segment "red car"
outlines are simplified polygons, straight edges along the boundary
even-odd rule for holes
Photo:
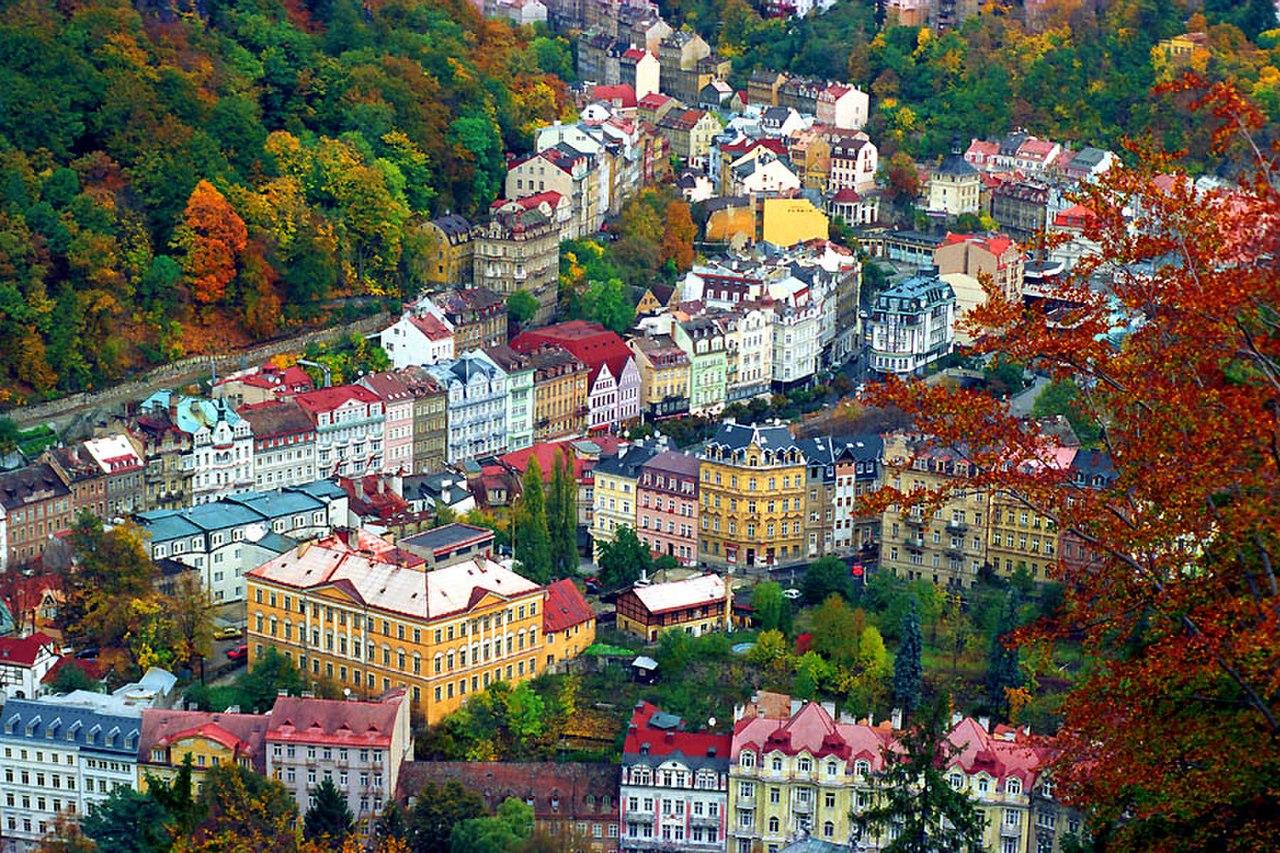
[[[226,651],[226,655],[229,660],[238,662],[247,659],[248,649],[248,644],[240,644]]]

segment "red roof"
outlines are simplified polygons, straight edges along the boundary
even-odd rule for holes
[[[634,108],[637,104],[635,89],[629,84],[612,84],[608,85],[596,85],[591,92],[592,99],[614,102],[623,108]]]
[[[643,49],[632,47],[622,53],[622,58],[637,60],[643,59],[648,51]]]
[[[102,665],[97,661],[83,660],[76,658],[70,653],[59,658],[42,679],[42,684],[51,684],[62,669],[68,666],[79,668],[86,676],[95,681],[101,680],[104,674]]]
[[[277,698],[270,714],[270,722],[266,737],[269,742],[288,742],[362,747],[390,745],[398,712],[404,699],[404,690],[396,690],[381,701],[364,702],[283,696]]]
[[[370,390],[358,385],[341,385],[329,388],[315,390],[298,395],[295,400],[305,410],[314,415],[321,412],[329,412],[350,401],[355,401],[367,404],[380,403],[380,398]]]
[[[14,664],[28,667],[33,666],[42,649],[46,647],[53,647],[49,650],[56,653],[56,645],[54,640],[41,632],[37,632],[27,637],[22,638],[10,637],[0,637],[0,664]]]
[[[1031,788],[1040,770],[1047,766],[1052,757],[1052,750],[1041,741],[1019,730],[1005,726],[997,727],[997,734],[989,734],[976,720],[967,717],[958,722],[947,738],[958,750],[948,766],[960,766],[967,775],[984,772],[998,781],[1008,778],[1018,778],[1026,790]]]
[[[649,756],[662,756],[679,754],[692,758],[712,757],[727,760],[731,751],[732,740],[730,736],[703,732],[691,732],[668,728],[659,728],[651,725],[654,715],[662,712],[649,702],[640,702],[634,710],[623,748],[624,755],[642,755],[642,747]]]
[[[512,349],[526,354],[546,344],[556,344],[568,351],[592,369],[592,381],[600,365],[609,362],[612,370],[615,360],[621,359],[623,364],[630,353],[621,337],[599,324],[580,320],[574,320],[524,331],[510,342]]]
[[[1083,227],[1088,223],[1096,219],[1096,215],[1093,211],[1081,204],[1077,204],[1057,214],[1054,219],[1054,225],[1064,227]]]
[[[944,240],[944,245],[954,245],[960,243],[969,243],[980,246],[998,258],[1016,244],[1004,234],[983,235],[979,234],[957,234],[948,232]]]
[[[832,203],[855,203],[861,201],[862,197],[852,188],[847,187],[839,190],[832,198]]]
[[[1017,152],[1017,156],[1024,157],[1034,157],[1039,159],[1043,159],[1051,153],[1056,144],[1050,141],[1032,138],[1025,141],[1019,148]]]
[[[553,210],[560,205],[564,197],[557,191],[549,190],[516,199],[499,198],[492,202],[491,208],[497,209],[513,203],[527,210],[538,207],[541,203],[546,202]]]
[[[653,92],[646,95],[637,102],[637,106],[649,109],[655,109],[669,102],[673,98],[657,92]]]
[[[572,580],[566,578],[556,581],[547,587],[547,595],[544,605],[544,622],[543,631],[544,635],[565,630],[594,618],[594,612],[585,598]]]
[[[452,338],[452,332],[432,313],[419,316],[415,315],[409,318],[411,324],[424,334],[429,340],[446,340]]]

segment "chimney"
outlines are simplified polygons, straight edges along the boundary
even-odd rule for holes
[[[950,722],[952,727],[956,726],[963,718],[963,714],[957,712],[953,712],[951,716]]]
[[[896,731],[903,729],[903,709],[896,707],[892,709],[891,720],[892,729]]]
[[[675,732],[670,730],[665,733],[664,739],[666,743],[674,743],[674,736]]]
[[[363,483],[363,477],[359,476],[353,478],[354,492],[356,499],[361,500],[365,498]]]
[[[377,478],[377,493],[381,495],[385,494],[385,485],[386,485],[384,476],[379,475]]]
[[[990,732],[991,724],[990,718],[986,716],[978,716],[978,723],[984,732]]]

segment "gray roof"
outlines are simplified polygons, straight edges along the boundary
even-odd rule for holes
[[[1077,152],[1071,160],[1070,165],[1074,169],[1077,165],[1082,167],[1093,168],[1099,165],[1107,155],[1107,151],[1094,147],[1090,146],[1084,148]]]
[[[135,761],[140,733],[142,704],[132,704],[123,698],[110,695],[76,691],[71,694],[47,696],[40,700],[8,699],[0,713],[3,719],[0,737],[7,741],[26,741],[64,748],[76,745],[81,751],[99,753],[118,760]]]
[[[800,445],[785,425],[744,425],[731,421],[722,424],[707,443],[708,450],[715,445],[728,450],[737,450],[744,449],[753,442],[762,448],[773,450],[789,448],[800,449]]]
[[[36,463],[14,470],[0,473],[0,503],[7,509],[19,509],[30,503],[69,495],[70,491],[50,465],[46,463]]]
[[[604,474],[634,479],[638,477],[641,468],[659,452],[654,448],[639,444],[634,444],[629,446],[620,447],[617,455],[604,458],[597,463],[593,470],[594,475]]]
[[[492,538],[493,534],[489,529],[461,523],[450,523],[402,539],[398,544],[402,546],[409,546],[420,549],[434,551],[458,546],[479,538]]]
[[[941,175],[961,177],[978,175],[978,170],[965,160],[963,154],[953,152],[945,156],[935,172]]]
[[[876,310],[900,311],[905,310],[923,310],[924,306],[955,300],[955,295],[951,285],[930,273],[920,273],[894,283],[877,295],[875,305]]]

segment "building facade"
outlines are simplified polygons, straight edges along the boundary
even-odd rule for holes
[[[519,290],[525,290],[538,300],[539,309],[534,318],[535,323],[547,323],[555,313],[558,290],[560,231],[548,213],[536,208],[528,210],[518,207],[512,211],[504,208],[495,212],[489,222],[476,227],[473,233],[475,246],[474,285],[507,296]]]
[[[530,446],[533,442],[535,417],[536,417],[534,382],[535,370],[528,358],[512,349],[504,343],[498,346],[488,347],[482,351],[484,356],[505,372],[508,378],[507,415],[508,450],[518,450]]]
[[[301,394],[295,399],[312,420],[316,428],[316,464],[318,476],[334,475],[357,476],[381,470],[384,458],[385,410],[383,401],[371,391],[359,385],[344,385]]]
[[[586,434],[586,424],[589,371],[586,366],[569,352],[558,346],[544,346],[530,352],[528,358],[534,370],[534,439],[538,441],[570,435]]]
[[[444,389],[428,371],[420,367],[404,370],[404,379],[414,397],[413,465],[412,470],[416,473],[432,473],[444,470],[447,441],[447,395]]]
[[[8,568],[22,566],[40,557],[55,534],[68,529],[74,524],[75,514],[72,492],[49,463],[36,463],[10,471],[0,472],[0,504],[3,508],[3,525],[6,540],[5,559]]]
[[[656,642],[662,632],[678,629],[694,636],[731,629],[731,591],[724,578],[715,574],[704,574],[677,581],[637,586],[620,594],[616,599],[617,629],[643,638],[648,643]]]
[[[687,413],[690,405],[690,362],[688,356],[669,335],[634,337],[626,343],[634,354],[641,381],[640,394],[641,412],[644,417],[651,419],[665,418]]]
[[[429,367],[429,372],[446,391],[448,431],[446,461],[451,464],[484,456],[500,454],[507,451],[507,377],[504,371],[477,352],[464,354],[453,361]]]
[[[401,371],[381,371],[361,377],[358,384],[376,394],[383,404],[384,418],[383,460],[382,471],[390,473],[409,474],[416,473],[413,466],[415,417],[414,412],[415,397]]]
[[[673,557],[683,566],[695,566],[698,559],[698,484],[699,461],[695,455],[667,450],[656,454],[643,464],[637,483],[637,534],[655,558],[665,556]]]
[[[316,426],[306,412],[293,399],[244,404],[236,412],[249,423],[253,441],[253,468],[256,489],[271,489],[308,483],[318,479],[316,463]]]
[[[594,488],[594,509],[591,535],[593,542],[593,557],[599,561],[602,545],[613,541],[619,527],[628,527],[637,533],[638,482],[642,468],[655,454],[655,449],[639,444],[619,447],[617,454],[603,459],[593,468]]]
[[[750,426],[729,422],[722,425],[699,453],[699,564],[725,568],[759,569],[801,561],[804,557],[804,534],[806,461],[801,447],[785,426]]]
[[[690,358],[689,392],[689,411],[693,414],[716,414],[725,405],[727,388],[727,354],[724,334],[717,321],[703,314],[672,325],[672,337]]]
[[[951,285],[942,280],[933,272],[925,272],[892,285],[877,295],[868,323],[871,344],[869,363],[871,369],[884,375],[911,376],[951,352],[954,346],[956,297]]]

